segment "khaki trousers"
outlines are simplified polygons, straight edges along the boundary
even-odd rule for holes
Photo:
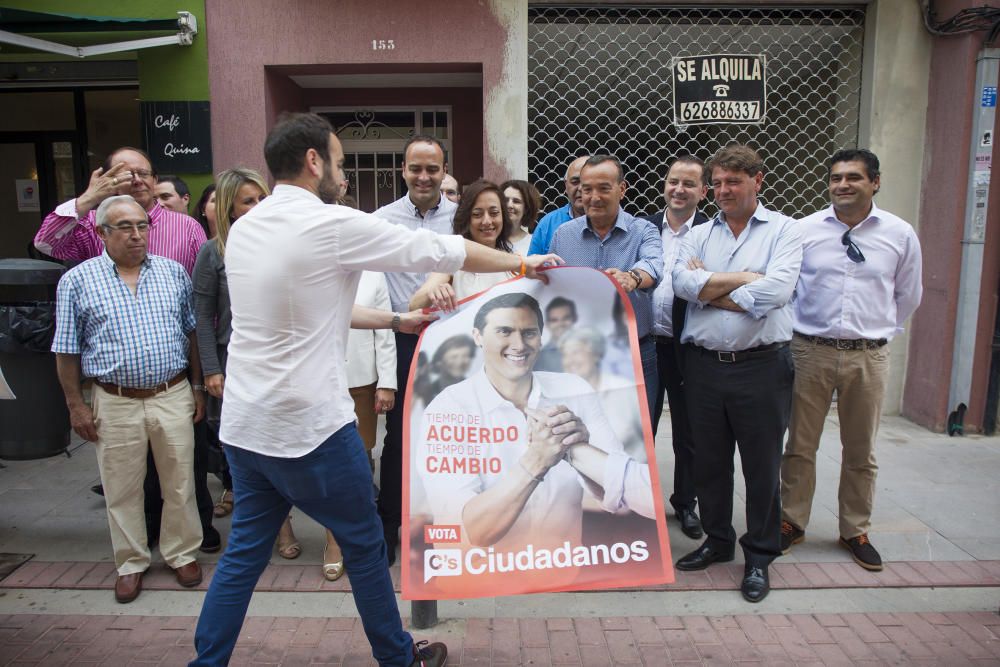
[[[372,451],[376,445],[377,417],[375,410],[375,402],[376,382],[369,385],[348,388],[355,405],[355,412],[357,419],[357,428],[367,453],[370,465],[374,473],[374,463],[372,457]]]
[[[120,576],[148,570],[150,559],[145,522],[143,482],[146,474],[147,442],[153,453],[163,498],[163,509],[159,547],[165,562],[174,569],[194,561],[202,540],[202,530],[195,499],[193,470],[194,452],[193,416],[194,400],[190,384],[184,381],[149,399],[133,399],[111,394],[95,384],[92,391],[92,404],[98,432],[97,457],[104,491],[116,568]]]
[[[796,335],[791,345],[795,369],[792,410],[788,438],[781,467],[781,493],[784,519],[804,531],[809,521],[816,480],[816,456],[825,419],[831,406],[833,391],[837,391],[842,449],[842,463],[838,496],[840,536],[849,539],[868,532],[873,505],[877,467],[874,451],[888,375],[889,346],[865,350],[838,350],[832,347],[808,342]]]

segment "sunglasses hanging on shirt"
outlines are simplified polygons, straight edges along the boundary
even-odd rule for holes
[[[861,263],[865,261],[865,257],[860,249],[850,237],[850,229],[843,234],[841,241],[845,247],[848,258],[855,263]]]

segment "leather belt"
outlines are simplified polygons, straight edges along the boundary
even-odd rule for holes
[[[703,355],[711,357],[723,363],[737,363],[751,359],[761,357],[772,353],[788,346],[788,342],[783,341],[760,346],[740,351],[716,351],[694,345],[690,347]]]
[[[168,381],[161,383],[150,389],[141,389],[125,387],[109,383],[100,382],[95,380],[95,383],[104,390],[109,393],[124,397],[136,399],[143,399],[150,398],[164,392],[183,381],[187,378],[187,371],[185,370],[179,373]]]
[[[888,343],[888,339],[837,339],[808,335],[795,332],[795,335],[804,340],[811,343],[832,347],[838,350],[860,350],[880,348]]]

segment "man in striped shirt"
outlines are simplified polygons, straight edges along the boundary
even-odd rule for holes
[[[92,173],[88,189],[78,197],[63,203],[45,218],[34,240],[35,248],[49,256],[64,260],[83,260],[100,255],[104,246],[95,224],[95,211],[101,202],[114,195],[129,194],[146,212],[149,220],[148,253],[172,259],[182,265],[190,276],[197,254],[206,237],[200,225],[190,216],[166,209],[158,201],[154,193],[157,176],[145,151],[129,147],[122,147],[111,153],[103,165]]]
[[[199,585],[203,576],[195,558],[202,540],[193,479],[194,440],[192,422],[201,419],[204,409],[202,374],[194,338],[195,319],[190,278],[175,261],[146,254],[150,225],[145,210],[132,197],[122,195],[106,198],[96,210],[95,221],[105,251],[67,272],[60,281],[57,294],[57,327],[52,347],[73,430],[95,444],[105,496],[118,577],[115,588],[116,600],[123,603],[134,601],[141,590],[142,575],[151,563],[144,521],[142,480],[146,470],[147,441],[151,447],[162,482],[165,511],[159,550],[183,587]],[[90,407],[84,401],[80,384],[81,377],[95,378]]]

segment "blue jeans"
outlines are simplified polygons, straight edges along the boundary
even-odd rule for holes
[[[413,659],[413,640],[403,629],[388,569],[381,522],[377,515],[373,495],[372,475],[365,449],[354,424],[349,424],[335,433],[314,450],[301,458],[276,458],[227,445],[225,449],[234,483],[234,511],[228,544],[210,584],[195,633],[196,658],[190,665],[226,665],[231,657],[255,586],[269,560],[278,531],[293,504],[333,533],[342,551],[357,608],[374,656],[380,665],[409,665]]]

